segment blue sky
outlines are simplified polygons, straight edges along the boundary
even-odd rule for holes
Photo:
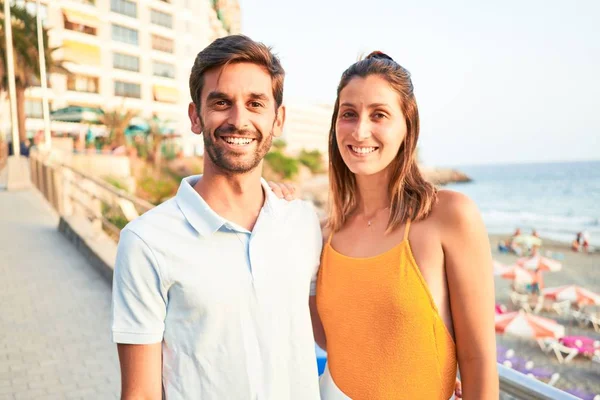
[[[360,55],[378,49],[386,52],[411,72],[421,116],[422,127],[419,145],[425,163],[432,165],[457,165],[514,162],[588,160],[600,158],[600,0],[559,1],[551,0],[507,0],[500,2],[463,1],[327,0],[282,1],[266,0],[241,0],[243,33],[272,46],[280,56],[287,73],[285,98],[333,103],[340,74]]]

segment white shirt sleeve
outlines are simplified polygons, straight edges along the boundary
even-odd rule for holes
[[[121,231],[113,277],[112,304],[112,339],[115,343],[138,344],[149,344],[162,342],[167,304],[167,291],[165,283],[162,278],[157,260],[150,247],[134,232],[126,228]]]
[[[313,263],[311,266],[312,269],[310,289],[310,296],[316,296],[316,289],[319,267],[320,269],[321,254],[323,243],[322,233],[319,219],[312,203],[306,203],[308,204],[310,219],[310,233],[312,241],[314,254],[313,257]]]

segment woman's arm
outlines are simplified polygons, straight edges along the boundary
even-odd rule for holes
[[[311,317],[313,332],[316,343],[324,350],[326,351],[326,339],[324,329],[319,316],[316,304],[316,296],[309,296],[309,305]]]
[[[457,349],[457,355],[462,383],[463,399],[497,399],[499,395],[499,386],[496,362],[496,349],[494,319],[494,309],[495,299],[491,253],[488,236],[479,212],[473,201],[461,194],[448,191],[440,191],[439,200],[442,240],[453,324]]]

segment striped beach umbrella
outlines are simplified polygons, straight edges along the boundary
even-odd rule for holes
[[[534,282],[535,278],[534,274],[530,271],[524,268],[517,265],[507,266],[494,270],[494,275],[499,276],[505,279],[512,280],[518,283],[528,284]]]
[[[542,295],[547,298],[556,301],[569,301],[580,306],[589,305],[600,305],[600,295],[582,287],[575,285],[567,285],[553,288],[547,288],[542,291]]]
[[[564,336],[565,332],[565,327],[553,320],[533,315],[520,310],[520,311],[495,315],[495,329],[497,333],[507,334],[524,338],[536,339],[551,338],[560,338]]]
[[[562,264],[555,260],[537,255],[536,256],[530,257],[521,258],[517,260],[517,265],[518,265],[529,270],[535,270],[539,269],[542,271],[558,271],[562,269]]]

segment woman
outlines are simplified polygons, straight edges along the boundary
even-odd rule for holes
[[[473,202],[463,195],[446,190],[438,191],[421,176],[416,161],[415,152],[419,131],[419,117],[409,73],[391,58],[379,51],[349,67],[343,74],[338,88],[329,139],[331,207],[317,284],[316,303],[322,327],[315,323],[315,338],[328,354],[327,368],[321,380],[322,398],[383,399],[449,399],[453,394],[458,362],[462,383],[462,394],[465,399],[498,399],[494,323],[494,293],[491,255],[488,238],[479,213]]]

